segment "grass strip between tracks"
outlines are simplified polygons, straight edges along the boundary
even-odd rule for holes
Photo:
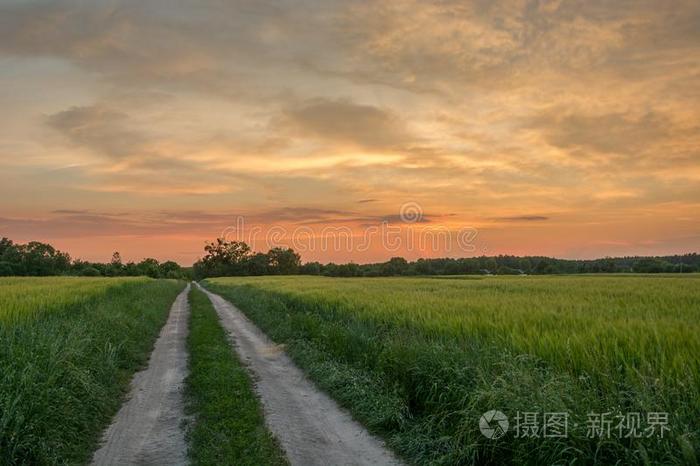
[[[215,311],[205,294],[193,287],[190,293],[190,331],[188,339],[190,374],[187,380],[187,411],[195,418],[189,429],[190,456],[194,465],[282,465],[287,464],[284,454],[265,425],[261,406],[254,392],[250,376],[233,351],[232,343],[221,326]]]

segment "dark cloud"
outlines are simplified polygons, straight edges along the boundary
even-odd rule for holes
[[[200,21],[192,16],[189,22],[184,20],[194,5],[181,4],[179,9],[166,14],[158,10],[157,1],[149,4],[129,0],[117,2],[87,2],[68,0],[64,2],[34,2],[30,1],[0,6],[0,52],[16,55],[48,56],[65,58],[77,64],[117,79],[141,77],[160,78],[169,74],[173,77],[206,68],[207,58],[198,54],[203,41],[210,44],[220,39],[215,33],[205,34]]]
[[[68,209],[59,209],[51,211],[51,213],[58,214],[65,214],[69,215],[74,214],[86,214],[90,211],[89,210],[77,209],[78,210]]]
[[[58,209],[50,211],[51,214],[55,214],[63,218],[67,218],[71,216],[75,216],[75,218],[89,218],[91,217],[103,219],[109,217],[127,217],[133,214],[130,212],[104,212],[96,211],[88,209]]]
[[[388,215],[381,217],[381,222],[394,223],[430,223],[431,221],[430,216],[423,213],[419,213],[415,219],[411,219],[410,221],[406,221],[402,215],[394,214]]]
[[[262,91],[280,69],[296,72],[298,67],[308,74],[422,92],[455,94],[464,91],[465,84],[494,88],[501,86],[519,87],[526,71],[535,81],[545,72],[589,71],[593,66],[604,72],[619,72],[634,80],[633,71],[661,75],[680,49],[690,53],[697,47],[700,6],[694,1],[660,2],[650,1],[623,2],[573,1],[536,2],[443,0],[439,2],[400,0],[389,2],[325,1],[270,2],[243,0],[224,2],[212,0],[173,2],[167,0],[94,2],[67,0],[60,2],[12,2],[0,6],[0,53],[23,56],[48,56],[66,59],[121,84],[148,83],[214,93],[244,100],[253,90]],[[653,61],[655,66],[642,66]]]
[[[370,149],[379,149],[396,147],[404,145],[413,139],[406,130],[403,123],[398,116],[387,110],[369,105],[359,104],[346,100],[313,99],[286,110],[282,124],[298,135],[333,141],[341,143],[347,143]]]
[[[168,89],[172,93],[192,91],[259,105],[265,99],[280,100],[280,91],[266,87],[269,82],[305,60],[327,61],[338,54],[329,49],[328,25],[321,21],[328,11],[339,6],[334,2],[265,2],[250,0],[223,2],[215,0],[183,1],[174,6],[169,0],[154,0],[147,2],[128,0],[86,2],[79,0],[53,2],[29,1],[0,4],[0,55],[27,57],[50,57],[68,61],[119,87],[136,91]],[[316,27],[307,27],[311,21]]]
[[[143,146],[147,138],[139,131],[132,128],[127,114],[100,106],[84,106],[82,107],[74,107],[48,116],[46,120],[49,126],[60,132],[74,144],[84,146],[99,154],[118,159],[139,155],[145,155]]]
[[[638,154],[640,150],[644,150],[668,137],[673,126],[669,119],[660,114],[649,113],[637,118],[628,114],[616,113],[597,115],[569,114],[560,114],[555,111],[545,115],[535,118],[532,123],[544,134],[548,142],[555,146],[567,149],[577,149],[613,154]]]
[[[546,221],[550,219],[550,218],[546,216],[536,215],[523,215],[519,216],[514,216],[496,217],[491,220],[502,222],[535,222]]]

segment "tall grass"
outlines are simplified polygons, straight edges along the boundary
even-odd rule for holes
[[[346,279],[315,277],[285,277],[218,279],[208,280],[208,287],[227,296],[277,340],[288,344],[293,357],[326,389],[409,460],[429,464],[571,463],[696,464],[700,429],[700,277],[602,276],[574,276],[570,277],[498,277],[459,279],[410,278]],[[517,439],[510,435],[496,442],[480,435],[477,419],[488,409],[499,409],[513,418],[517,412],[569,412],[571,417],[568,439]],[[671,432],[663,438],[587,438],[586,420],[588,412],[657,412],[669,412]]]
[[[118,408],[133,372],[145,363],[175,297],[183,285],[175,281],[140,279],[84,279],[43,278],[39,279],[2,279],[0,299],[0,376],[0,465],[35,465],[78,464],[86,462],[96,446],[102,431]]]

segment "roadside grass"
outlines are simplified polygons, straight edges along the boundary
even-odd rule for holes
[[[174,299],[184,284],[173,280],[129,279],[87,279],[33,278],[2,280],[1,285],[13,291],[12,307],[4,305],[11,300],[0,297],[0,315],[12,315],[12,319],[0,320],[0,465],[49,465],[86,463],[97,446],[102,432],[120,406],[134,372],[145,364]]]
[[[217,314],[205,294],[194,287],[190,290],[190,329],[188,344],[190,373],[186,381],[187,413],[195,418],[189,428],[188,437],[190,445],[189,454],[194,465],[284,465],[288,464],[283,452],[264,424],[262,409],[252,387],[252,383],[247,371],[234,354],[232,344],[219,322]]]
[[[232,301],[278,343],[285,343],[289,354],[316,382],[408,461],[418,464],[697,464],[700,442],[700,276],[679,277],[493,277],[471,280],[439,280],[420,278],[353,279],[310,277],[222,278],[205,280],[206,287]],[[669,432],[647,438],[626,437],[616,434],[617,414],[667,412]],[[500,440],[487,439],[479,431],[479,416],[493,408],[502,411],[511,419],[511,431]],[[543,413],[569,413],[567,437],[542,438]],[[531,438],[516,438],[512,428],[518,412],[538,413],[539,434]],[[613,420],[611,436],[588,436],[588,413],[608,413]]]

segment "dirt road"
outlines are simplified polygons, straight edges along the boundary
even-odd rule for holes
[[[190,285],[175,299],[169,317],[156,343],[147,368],[134,376],[130,395],[103,436],[103,446],[94,454],[93,465],[181,465],[187,463],[187,446],[181,424],[184,417],[183,404],[183,391],[187,368],[186,340],[188,331],[188,293]]]
[[[234,340],[236,350],[242,361],[248,364],[256,379],[256,390],[262,401],[267,425],[282,445],[292,465],[314,466],[369,465],[397,465],[401,464],[381,441],[370,435],[365,428],[355,421],[330,398],[316,388],[294,364],[289,357],[236,308],[221,297],[202,288],[209,297],[217,312],[224,327]]]

